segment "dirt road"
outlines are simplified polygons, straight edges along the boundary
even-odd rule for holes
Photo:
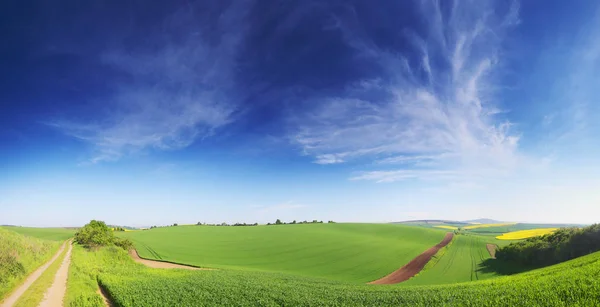
[[[402,282],[407,280],[419,273],[429,261],[440,249],[444,247],[451,242],[454,235],[455,234],[449,231],[441,242],[427,250],[412,260],[401,268],[382,278],[371,282],[368,284],[394,284]]]
[[[51,307],[62,306],[64,297],[66,292],[68,273],[69,268],[71,260],[72,245],[69,244],[68,250],[62,263],[60,267],[55,276],[53,283],[47,291],[42,301],[39,306],[42,307]]]
[[[141,258],[135,249],[133,249],[128,252],[134,260],[134,261],[145,265],[152,268],[171,269],[176,268],[180,269],[197,270],[209,270],[209,269],[183,265],[166,262],[151,260]]]
[[[57,259],[64,249],[67,242],[64,242],[54,256],[46,263],[40,267],[27,277],[23,284],[14,291],[6,298],[0,303],[0,307],[6,307],[13,306],[17,301],[27,290],[45,271],[53,262]]]

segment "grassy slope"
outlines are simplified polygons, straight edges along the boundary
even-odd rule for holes
[[[391,224],[310,224],[305,225],[256,226],[250,227],[181,226],[133,232],[121,233],[119,235],[133,240],[141,256],[146,258],[161,259],[206,267],[244,269],[270,271],[356,282],[368,282],[384,276],[397,269],[427,249],[440,242],[446,231],[442,230]]]
[[[20,227],[4,226],[3,228],[19,233],[24,235],[41,239],[59,241],[64,241],[74,236],[76,230],[72,229],[58,228],[44,228],[24,227]]]
[[[596,306],[600,299],[600,252],[547,268],[507,277],[501,277],[482,281],[449,285],[404,287],[375,285],[361,285],[329,280],[262,272],[221,270],[213,271],[193,271],[149,269],[124,258],[126,252],[116,249],[109,251],[105,249],[98,252],[101,256],[87,258],[88,260],[99,259],[116,259],[99,274],[99,281],[109,292],[119,306],[205,306],[226,305],[249,306],[395,306],[399,305],[418,306]]]
[[[4,297],[26,278],[26,277],[41,265],[50,259],[57,251],[61,243],[56,241],[50,241],[29,237],[4,229],[0,227],[0,300]]]
[[[486,248],[487,238],[479,236],[469,235],[457,235],[452,242],[445,250],[440,251],[441,256],[437,262],[433,260],[423,271],[413,278],[402,284],[403,286],[414,285],[447,284],[451,283],[481,280],[498,276],[498,274],[491,272],[483,272],[482,267],[483,261],[490,258],[489,253]]]

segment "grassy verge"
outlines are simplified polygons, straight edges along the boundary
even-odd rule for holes
[[[0,229],[0,301],[18,285],[22,283],[26,277],[51,258],[57,251],[62,242],[43,240],[26,236],[1,228]]]
[[[71,306],[76,307],[104,306],[102,298],[98,293],[98,275],[103,272],[114,269],[118,270],[127,266],[127,264],[131,265],[135,265],[124,250],[116,247],[104,248],[98,251],[90,251],[79,245],[74,244],[71,259],[71,264],[67,284],[67,289],[64,306]]]
[[[21,297],[14,306],[17,307],[33,307],[38,306],[41,301],[43,300],[45,293],[52,284],[54,280],[56,274],[62,263],[64,259],[68,249],[66,244],[60,256],[46,269],[46,270],[28,289]]]

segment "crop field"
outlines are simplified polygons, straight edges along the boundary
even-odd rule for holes
[[[447,231],[443,230],[392,224],[311,224],[307,225],[291,225],[236,227],[206,226],[178,226],[117,234],[133,241],[141,257],[212,268],[268,271],[354,282],[364,283],[378,279],[394,271],[426,250],[441,241]]]
[[[510,225],[490,227],[484,228],[470,229],[469,232],[476,233],[482,235],[498,236],[504,233],[512,232],[522,230],[528,230],[542,228],[550,228],[573,227],[578,227],[582,225],[560,224],[539,224],[519,223]]]
[[[486,248],[487,238],[473,235],[458,235],[449,246],[439,252],[436,256],[426,267],[423,271],[416,276],[401,285],[422,285],[443,284],[481,280],[499,276],[494,272],[486,272],[483,268],[483,261],[491,258]]]
[[[515,225],[517,223],[499,223],[495,224],[475,224],[462,227],[462,229],[466,230],[470,230],[483,228],[500,227]]]
[[[438,228],[450,230],[456,230],[459,228],[455,226],[443,225],[437,225],[439,226],[435,226],[433,227]]]
[[[518,240],[523,239],[540,236],[548,234],[555,232],[559,228],[538,228],[540,229],[521,230],[502,234],[502,235],[496,237],[497,239],[502,240]]]
[[[5,229],[28,236],[41,239],[59,241],[64,241],[74,236],[76,229],[56,228],[45,228],[25,227],[21,227],[3,226]]]
[[[323,279],[264,272],[229,270],[202,271],[165,270],[147,268],[127,260],[125,251],[104,249],[101,256],[77,258],[82,261],[90,261],[84,266],[93,267],[96,260],[101,259],[105,263],[112,263],[101,270],[89,270],[97,273],[98,280],[119,306],[151,306],[159,304],[167,306],[213,306],[217,305],[310,306],[384,306],[399,305],[422,306],[595,306],[600,299],[600,282],[597,278],[600,273],[600,253],[596,253],[554,266],[521,274],[481,281],[448,285],[403,287],[375,285],[361,285]],[[80,249],[77,253],[93,253]],[[103,306],[93,304],[87,306]]]

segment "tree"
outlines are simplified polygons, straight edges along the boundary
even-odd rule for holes
[[[176,223],[174,223],[173,226],[178,226],[178,224]]]
[[[116,237],[111,229],[102,221],[92,220],[78,231],[75,235],[75,240],[77,243],[89,248],[95,248],[103,246],[115,245],[127,250],[133,246],[132,242],[127,239],[123,239]]]
[[[297,223],[296,220],[293,220],[291,224],[296,224]]]
[[[281,225],[282,223],[280,219],[277,219],[275,223],[277,225]]]

